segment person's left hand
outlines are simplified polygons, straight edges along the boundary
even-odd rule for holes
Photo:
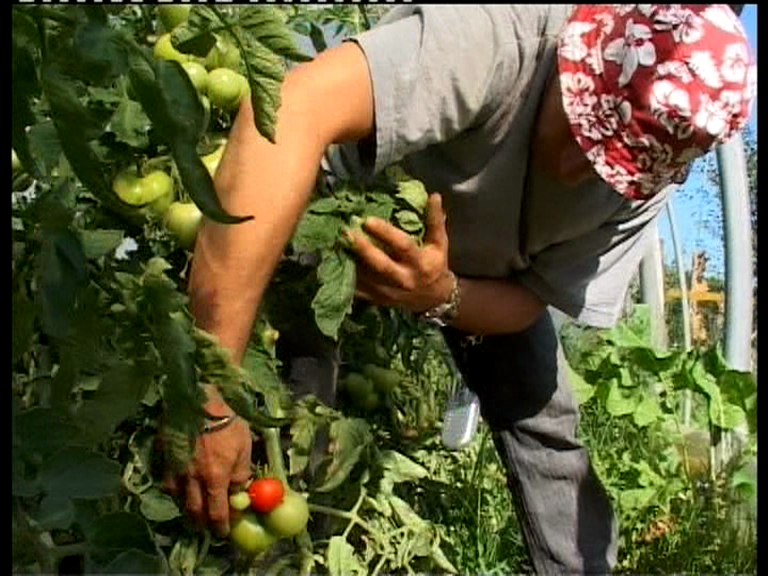
[[[423,243],[420,247],[413,238],[383,219],[370,217],[365,220],[363,228],[376,242],[359,233],[349,232],[347,236],[358,261],[357,270],[357,296],[378,305],[397,307],[416,313],[423,312],[449,300],[453,286],[452,274],[448,266],[448,238],[440,194],[434,193],[429,196],[427,207],[426,229]]]

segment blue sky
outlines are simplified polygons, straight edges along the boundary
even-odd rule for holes
[[[682,244],[683,258],[686,270],[690,269],[693,251],[705,249],[711,258],[708,267],[708,274],[724,277],[724,249],[721,238],[705,227],[705,215],[711,208],[712,194],[692,193],[707,185],[701,173],[703,160],[698,163],[699,170],[692,173],[688,180],[676,194],[672,201],[676,219],[677,233]],[[746,4],[742,12],[741,18],[756,58],[757,52],[757,4]],[[668,217],[664,212],[659,221],[659,230],[663,243],[665,260],[669,265],[674,263],[674,251],[671,239]],[[757,140],[757,100],[756,98],[749,124]],[[709,153],[706,158],[710,161],[714,161],[714,153]]]

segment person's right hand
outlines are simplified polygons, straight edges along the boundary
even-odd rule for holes
[[[251,476],[251,455],[252,441],[250,429],[247,423],[237,416],[232,423],[220,430],[202,434],[198,437],[193,458],[189,463],[186,473],[179,476],[166,475],[166,487],[168,491],[185,499],[186,510],[192,520],[200,526],[210,525],[216,534],[224,538],[229,532],[229,493],[241,490]],[[218,394],[209,391],[209,400],[204,407],[211,415],[224,416],[234,412]]]

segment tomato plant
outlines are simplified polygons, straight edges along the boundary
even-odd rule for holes
[[[251,484],[248,489],[251,506],[255,511],[262,513],[269,513],[282,503],[285,495],[285,489],[281,480],[274,478],[257,478]]]
[[[382,174],[374,184],[319,179],[316,193],[275,273],[242,364],[235,366],[213,336],[198,329],[187,307],[186,280],[194,239],[203,217],[233,226],[251,217],[224,211],[212,183],[241,97],[252,98],[256,127],[266,139],[274,140],[279,88],[287,68],[311,58],[299,51],[292,25],[306,22],[294,7],[186,6],[14,6],[12,12],[12,167],[13,171],[12,256],[13,473],[14,567],[55,573],[64,556],[80,556],[86,573],[219,573],[263,569],[340,573],[380,570],[456,571],[441,552],[438,528],[423,519],[392,489],[396,484],[417,482],[428,473],[415,460],[413,438],[402,432],[417,427],[426,435],[438,413],[442,389],[429,390],[419,373],[427,355],[437,353],[434,334],[408,315],[354,303],[355,263],[343,244],[342,228],[371,214],[387,218],[420,241],[423,231],[422,186],[399,171]],[[281,499],[261,491],[262,513],[254,512],[247,492],[231,495],[232,540],[244,554],[236,560],[208,532],[191,534],[185,527],[184,503],[161,490],[164,470],[184,470],[202,424],[203,384],[213,384],[259,439],[252,464],[259,477],[268,474],[286,491]],[[358,406],[297,393],[289,373],[296,358],[286,346],[297,337],[319,337],[343,375],[357,373],[367,384]],[[369,363],[400,377],[393,389],[364,374]]]

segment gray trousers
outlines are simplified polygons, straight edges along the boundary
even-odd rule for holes
[[[524,534],[529,555],[537,574],[608,574],[615,567],[617,550],[617,521],[607,494],[594,472],[586,449],[576,436],[579,412],[570,390],[566,362],[549,312],[528,329],[516,334],[485,337],[478,344],[468,344],[461,333],[446,328],[445,337],[468,386],[478,394],[481,402],[481,414],[492,430],[495,446],[506,469],[508,482]]]

